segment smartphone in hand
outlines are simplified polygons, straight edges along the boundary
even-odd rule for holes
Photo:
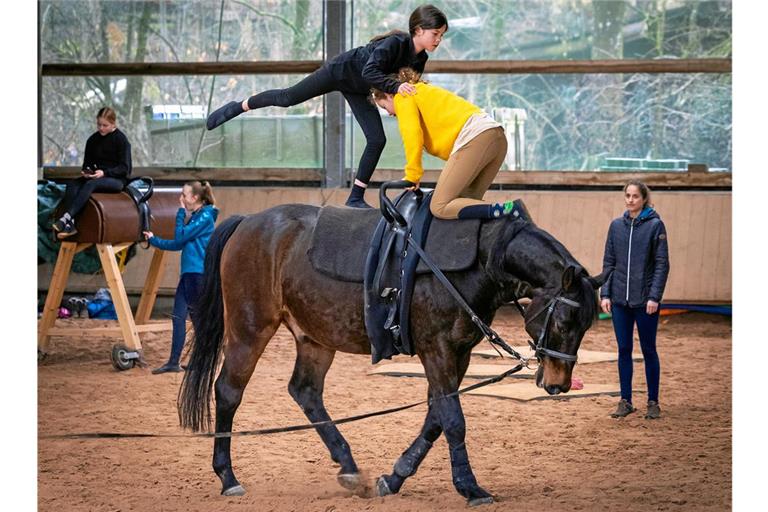
[[[90,175],[95,174],[96,171],[89,166],[85,166],[87,167],[82,171],[86,174]]]

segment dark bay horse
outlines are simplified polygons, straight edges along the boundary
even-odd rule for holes
[[[314,270],[307,255],[320,208],[306,205],[282,205],[248,217],[230,217],[217,228],[208,245],[203,290],[189,363],[179,394],[179,414],[182,426],[197,431],[211,426],[210,401],[215,379],[215,432],[231,433],[234,415],[260,356],[280,325],[284,324],[295,337],[298,358],[287,390],[312,423],[331,420],[323,404],[324,379],[337,351],[363,355],[371,354],[364,324],[362,283],[336,281]],[[525,314],[526,330],[536,340],[543,332],[550,354],[542,354],[535,381],[551,395],[569,391],[574,361],[551,356],[559,352],[573,356],[597,314],[597,288],[602,280],[590,277],[562,244],[534,224],[510,217],[482,223],[477,262],[468,270],[447,275],[474,311],[488,325],[499,307],[513,299],[513,292],[522,282],[532,301]],[[482,339],[481,332],[432,273],[418,276],[411,308],[411,334],[428,380],[430,404],[420,433],[395,463],[392,472],[377,479],[378,495],[397,493],[407,478],[414,474],[438,436],[444,432],[449,445],[453,485],[473,505],[493,502],[491,495],[479,486],[471,469],[465,443],[465,422],[458,395],[447,396],[457,391],[468,366],[472,347]],[[335,424],[315,428],[340,468],[337,481],[346,488],[355,489],[363,482],[349,446]],[[232,471],[229,436],[214,441],[213,468],[221,480],[223,495],[239,495],[245,492]],[[221,353],[225,356],[217,379],[216,374]]]

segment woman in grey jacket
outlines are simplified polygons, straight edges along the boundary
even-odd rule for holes
[[[659,315],[659,309],[669,270],[668,248],[666,230],[664,224],[650,203],[650,191],[644,183],[633,179],[624,188],[624,197],[627,210],[622,216],[612,221],[608,233],[603,262],[603,273],[608,276],[601,290],[601,308],[606,313],[611,313],[618,346],[618,365],[621,393],[621,399],[612,417],[624,417],[636,410],[632,404],[632,380],[633,366],[632,355],[634,327],[636,323],[644,360],[648,394],[648,406],[645,419],[656,419],[660,417],[660,408],[658,402],[660,367],[656,346],[656,337]]]

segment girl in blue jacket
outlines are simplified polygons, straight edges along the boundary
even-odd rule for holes
[[[409,19],[409,34],[398,31],[375,37],[366,45],[345,52],[331,59],[320,68],[292,87],[265,91],[241,102],[232,101],[211,113],[207,120],[207,129],[211,130],[248,110],[270,106],[289,107],[333,91],[340,91],[349,105],[366,138],[366,145],[361,155],[353,187],[346,202],[347,206],[359,208],[371,208],[364,200],[364,192],[375,169],[386,142],[381,116],[368,97],[372,87],[391,94],[399,93],[404,95],[415,94],[415,89],[412,84],[395,80],[389,75],[404,67],[414,68],[421,75],[428,57],[426,53],[436,50],[448,28],[447,18],[439,9],[431,5],[422,5],[413,11]]]
[[[613,220],[609,228],[603,262],[603,273],[608,276],[601,290],[601,308],[606,313],[611,313],[618,346],[618,368],[620,380],[621,399],[612,417],[624,417],[636,410],[632,403],[632,383],[633,363],[632,358],[634,325],[636,324],[643,356],[648,390],[648,399],[646,419],[656,419],[660,417],[660,408],[658,403],[660,368],[656,347],[656,335],[659,317],[659,308],[669,272],[668,245],[665,225],[650,203],[650,191],[644,183],[633,179],[624,188],[624,197],[627,210],[622,217]]]
[[[195,305],[202,290],[204,262],[206,248],[213,231],[218,212],[214,205],[215,201],[210,184],[206,181],[192,181],[184,184],[180,198],[180,208],[177,212],[174,239],[166,240],[155,236],[149,231],[143,232],[150,244],[162,250],[175,251],[181,250],[180,280],[176,290],[173,308],[172,321],[173,326],[171,354],[167,364],[153,370],[153,374],[183,371],[179,364],[186,335],[186,320],[188,313],[194,326],[198,324]]]

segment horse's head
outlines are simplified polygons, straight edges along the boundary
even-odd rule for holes
[[[536,375],[536,384],[552,395],[569,391],[571,384],[571,374],[576,361],[576,355],[584,334],[596,318],[598,305],[596,290],[604,280],[602,276],[593,279],[579,266],[569,265],[563,273],[561,286],[555,289],[541,288],[532,290],[532,300],[525,313],[525,328],[535,344],[539,365]]]

